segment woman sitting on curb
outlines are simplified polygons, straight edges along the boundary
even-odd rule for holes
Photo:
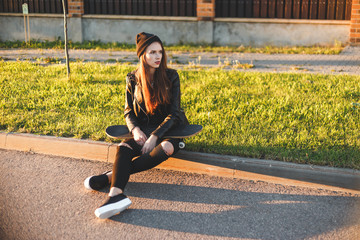
[[[111,183],[109,197],[105,203],[94,212],[97,217],[102,219],[111,217],[126,209],[131,205],[131,200],[124,195],[125,187],[129,180],[130,175],[136,173],[150,169],[158,165],[179,151],[179,139],[164,139],[163,136],[168,130],[180,124],[189,124],[180,107],[180,82],[178,73],[175,70],[167,68],[166,54],[162,42],[158,36],[143,32],[136,35],[136,49],[140,62],[138,69],[128,74],[126,80],[125,120],[129,130],[133,134],[133,139],[124,140],[120,143],[112,171],[100,175],[88,177],[84,182],[86,188],[92,190],[99,190],[107,186]]]

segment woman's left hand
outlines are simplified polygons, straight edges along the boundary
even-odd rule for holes
[[[155,148],[157,140],[158,140],[158,137],[154,135],[151,135],[146,141],[143,147],[142,148],[142,154],[144,154],[150,152]]]

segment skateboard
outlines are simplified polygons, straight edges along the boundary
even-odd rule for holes
[[[175,128],[168,131],[163,138],[185,138],[193,136],[197,134],[201,131],[203,127],[200,125],[180,125]],[[129,131],[127,126],[125,125],[114,125],[106,128],[106,133],[109,137],[119,139],[128,139],[133,138],[133,136]],[[180,149],[183,149],[185,147],[185,143],[182,141],[180,141],[179,146]]]
[[[197,134],[201,131],[203,127],[200,125],[180,125],[172,129],[171,129],[165,134],[163,138],[185,138],[193,136]],[[106,133],[109,137],[119,139],[128,139],[133,138],[133,136],[129,131],[127,126],[125,125],[114,125],[106,128]]]

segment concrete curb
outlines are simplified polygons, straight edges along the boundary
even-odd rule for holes
[[[85,140],[48,136],[18,133],[0,133],[0,147],[6,149],[13,150],[26,151],[60,156],[78,158],[82,158],[92,160],[108,162],[115,158],[116,150],[117,146],[114,144]]]
[[[360,171],[351,169],[328,167],[304,164],[300,164],[269,160],[246,158],[234,156],[202,153],[190,152],[182,151],[177,154],[176,157],[181,159],[185,159],[192,162],[196,162],[213,166],[225,167],[244,174],[244,172],[249,173],[280,178],[287,182],[292,181],[298,181],[316,184],[327,185],[335,187],[350,189],[360,191]]]
[[[224,155],[190,152],[182,150],[173,157],[156,167],[156,168],[189,172],[257,181],[263,181],[278,184],[316,188],[360,194],[360,171],[348,169],[344,169],[289,163],[269,160],[253,159]],[[14,150],[23,151],[82,159],[86,159],[113,163],[114,162],[118,144],[86,140],[19,133],[12,133],[0,132],[0,148],[10,150]]]

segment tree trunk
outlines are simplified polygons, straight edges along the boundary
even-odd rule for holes
[[[64,15],[64,29],[65,45],[65,53],[66,61],[67,75],[68,81],[70,78],[70,70],[69,61],[68,46],[68,42],[67,37],[68,39],[67,32],[67,24],[66,9],[65,0],[62,0],[63,9]]]

